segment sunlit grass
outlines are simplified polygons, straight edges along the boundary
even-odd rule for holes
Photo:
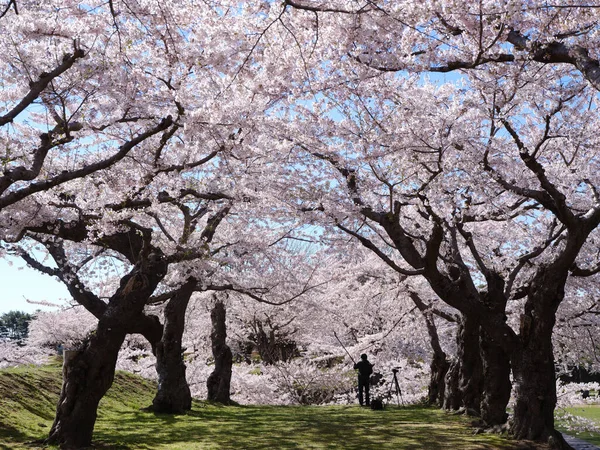
[[[570,414],[588,419],[594,422],[600,429],[600,405],[582,405],[565,409]],[[559,420],[556,425],[557,429],[563,432],[566,432],[580,439],[585,440],[594,444],[600,446],[600,433],[582,432],[577,433],[573,431],[567,431],[565,423]]]
[[[479,449],[510,448],[505,446],[507,442],[498,436],[480,435],[475,436],[463,417],[451,416],[437,410],[417,407],[403,408],[393,407],[383,411],[373,411],[355,406],[311,407],[244,406],[222,407],[195,402],[193,410],[185,416],[174,416],[154,415],[139,411],[123,412],[104,416],[98,426],[95,436],[97,440],[107,443],[111,442],[126,448],[153,449],[377,449],[434,449],[438,448]]]
[[[130,374],[120,373],[113,388],[102,402],[94,436],[94,446],[106,449],[361,449],[483,449],[522,448],[499,436],[486,434],[474,435],[466,417],[447,414],[437,409],[418,407],[389,407],[382,411],[373,411],[356,405],[323,407],[245,406],[230,406],[226,407],[196,401],[188,414],[175,416],[155,414],[141,409],[151,403],[154,391],[152,383]],[[55,405],[60,389],[60,367],[55,366],[36,368],[32,367],[0,371],[0,449],[23,449],[40,448],[30,443],[46,436],[52,423]]]

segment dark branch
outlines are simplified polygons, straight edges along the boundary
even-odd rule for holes
[[[171,126],[173,122],[171,116],[166,117],[158,125],[128,141],[119,147],[119,151],[112,156],[108,158],[72,171],[65,171],[46,180],[31,184],[21,189],[11,192],[0,199],[0,209],[17,202],[28,196],[38,192],[46,190],[71,180],[84,177],[95,172],[109,167],[124,158],[133,148],[147,139],[164,130]],[[27,173],[27,178],[15,178],[17,175],[9,175],[13,181],[27,179],[31,179],[32,175],[37,176],[41,168],[41,163],[36,173]],[[25,170],[21,172],[29,172]]]
[[[85,55],[83,50],[76,48],[73,54],[65,54],[62,61],[55,69],[48,73],[45,72],[41,73],[38,80],[30,83],[30,91],[23,98],[11,111],[0,117],[0,127],[11,122],[35,100],[51,81],[72,67],[76,60],[84,57]]]
[[[395,271],[400,274],[410,276],[415,275],[419,275],[423,273],[423,269],[414,270],[410,270],[404,269],[399,266],[384,253],[371,241],[358,233],[355,232],[338,223],[337,227],[346,233],[358,239],[361,244],[365,247],[372,251],[390,267]]]

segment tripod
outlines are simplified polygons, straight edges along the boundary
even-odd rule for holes
[[[393,374],[393,378],[390,383],[388,394],[388,398],[391,399],[392,397],[392,389],[395,389],[396,399],[397,397],[398,406],[400,406],[400,400],[402,400],[402,404],[404,407],[404,402],[402,396],[401,390],[398,381],[397,377],[398,369],[394,368],[395,369],[392,369]]]

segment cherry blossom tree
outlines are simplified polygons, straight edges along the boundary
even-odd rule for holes
[[[301,140],[297,127],[287,135],[311,167],[313,177],[337,178],[339,186],[334,192],[308,176],[309,171],[297,170],[314,189],[303,209],[327,213],[333,225],[351,235],[382,258],[391,267],[404,276],[423,275],[441,298],[474,320],[475,331],[481,322],[492,346],[500,346],[510,356],[517,389],[517,404],[512,430],[519,437],[561,440],[553,430],[552,408],[556,399],[551,339],[554,319],[568,275],[579,272],[577,257],[598,224],[594,176],[582,167],[593,167],[595,138],[585,131],[590,122],[583,105],[596,102],[596,93],[575,80],[569,84],[552,72],[534,75],[515,69],[514,82],[499,84],[496,78],[481,76],[471,87],[481,100],[461,96],[469,91],[447,87],[418,87],[417,83],[379,75],[370,80],[359,80],[344,93],[328,92],[329,98],[306,107],[304,129],[316,124]],[[500,417],[508,400],[508,361],[505,356],[502,361],[485,359],[488,374],[503,372],[502,389],[490,388],[483,392],[502,392],[502,398],[489,402]],[[506,300],[527,295],[519,334],[506,325]],[[506,240],[508,229],[522,229],[522,233]],[[478,337],[467,340],[477,346],[468,354],[477,355]],[[344,118],[326,118],[332,108]],[[545,401],[537,404],[530,397],[534,393]],[[519,119],[527,114],[528,120],[523,126]],[[570,150],[555,149],[559,142]],[[545,104],[535,101],[539,97],[547,99]],[[499,364],[492,371],[489,363]],[[530,328],[534,316],[537,326]]]
[[[524,399],[517,405],[512,427],[514,436],[554,441],[558,445],[565,445],[553,428],[554,370],[551,356],[545,356],[538,362],[533,354],[551,354],[550,336],[556,307],[562,300],[562,288],[581,248],[596,226],[595,206],[588,204],[579,212],[564,210],[573,206],[560,199],[568,194],[552,183],[546,173],[550,166],[545,157],[537,158],[541,150],[548,150],[555,137],[551,131],[571,126],[578,128],[589,121],[587,117],[580,121],[585,102],[594,102],[597,68],[596,44],[597,28],[590,19],[593,9],[588,7],[551,5],[532,2],[496,5],[492,3],[422,5],[411,2],[398,2],[393,5],[380,5],[370,2],[305,2],[287,1],[282,5],[270,4],[263,22],[263,33],[258,34],[257,45],[268,41],[269,33],[278,31],[294,38],[297,52],[305,68],[311,67],[298,82],[305,90],[297,106],[308,106],[305,117],[324,119],[345,110],[374,125],[354,131],[355,140],[365,139],[368,131],[379,128],[382,117],[372,113],[377,102],[393,101],[393,90],[378,85],[379,100],[364,95],[352,100],[341,94],[328,104],[328,93],[314,94],[321,89],[380,77],[384,73],[400,74],[405,71],[460,72],[464,82],[473,83],[471,89],[484,94],[489,111],[475,123],[495,123],[489,141],[518,147],[518,157],[503,159],[503,164],[523,165],[535,181],[521,184],[518,177],[500,180],[497,169],[489,160],[484,146],[480,146],[479,164],[517,209],[526,210],[544,198],[541,208],[558,220],[558,226],[544,230],[546,238],[530,248],[530,252],[516,257],[518,270],[503,281],[483,261],[468,237],[470,231],[464,226],[449,230],[448,244],[456,248],[461,239],[474,260],[468,264],[461,259],[455,261],[460,270],[437,287],[448,293],[453,282],[459,282],[469,264],[478,268],[487,285],[486,300],[495,299],[495,323],[489,327],[501,331],[497,336],[486,326],[491,341],[498,343],[511,333],[503,325],[507,286],[512,290],[518,273],[525,273],[526,262],[538,258],[538,272],[524,285],[535,286],[552,271],[555,284],[550,290],[525,289],[513,295],[527,295],[530,302],[525,308],[525,325],[518,338],[528,356],[513,354],[513,368],[517,371],[530,360],[545,373],[536,380],[517,377],[518,396]],[[525,133],[514,107],[517,98],[539,113],[536,126],[526,129],[532,136],[529,146],[523,145]],[[563,225],[573,216],[578,218],[568,226],[567,235],[575,239],[562,256],[547,260],[541,253],[550,254],[555,240],[563,241]],[[323,143],[331,150],[337,143],[334,137],[340,129],[333,124],[328,139],[321,138],[320,145],[306,145],[307,154],[325,153]],[[353,191],[353,169],[343,161],[332,161],[345,180],[337,183]],[[429,217],[435,219],[442,237],[449,214],[442,214],[429,204],[424,207]],[[595,185],[590,177],[573,182],[592,200],[595,196]],[[467,300],[470,317],[487,316],[478,305]],[[541,73],[553,80],[549,89],[534,80]],[[286,137],[298,143],[299,130],[296,126]],[[529,323],[534,323],[541,334],[531,338]],[[286,119],[297,119],[300,108],[293,107]],[[561,167],[569,172],[573,162],[567,156]],[[544,405],[531,401],[535,396],[551,400]],[[357,147],[348,145],[344,157],[352,156]],[[544,98],[552,105],[545,110],[538,100]],[[364,107],[351,110],[350,101],[357,101]],[[532,131],[547,129],[549,134],[538,136]],[[430,162],[429,170],[433,177],[436,165]],[[438,242],[436,238],[430,241],[433,250]],[[566,116],[570,116],[563,124],[555,125]],[[518,108],[525,117],[528,108]],[[486,133],[478,133],[480,143]],[[391,206],[385,213],[395,214]],[[475,104],[466,101],[465,108]],[[547,317],[538,322],[532,318]],[[413,252],[408,261],[418,256]],[[364,181],[357,189],[365,189]]]
[[[598,315],[597,304],[598,296],[595,276],[590,278],[571,277],[565,288],[565,298],[557,312],[557,320],[553,337],[556,364],[560,369],[562,374],[569,374],[575,368],[597,373],[600,361],[598,353]]]
[[[264,102],[243,102],[241,95],[223,95],[237,75],[226,72],[239,61],[211,42],[211,27],[230,20],[208,6],[191,15],[182,4],[89,4],[48,2],[40,5],[25,3],[6,9],[2,16],[2,46],[9,58],[4,60],[3,70],[14,83],[4,91],[7,113],[2,116],[7,151],[1,237],[16,244],[24,238],[34,239],[46,248],[57,267],[40,264],[32,255],[13,247],[35,267],[64,281],[74,298],[99,319],[97,329],[66,362],[64,387],[49,441],[66,446],[81,447],[90,444],[98,402],[112,382],[117,354],[127,333],[142,332],[160,349],[167,346],[160,337],[168,338],[171,325],[179,328],[179,321],[167,321],[164,334],[157,320],[143,314],[143,308],[164,280],[171,264],[178,263],[185,282],[196,283],[193,273],[185,278],[187,262],[211,257],[210,240],[228,210],[227,199],[210,186],[194,168],[204,166],[242,140],[243,122],[255,107],[264,108]],[[77,271],[104,252],[121,255],[125,271],[106,302],[85,286]],[[156,202],[177,215],[177,224],[167,223],[169,215],[161,216],[151,211],[140,220],[134,211],[151,207]],[[179,289],[165,296],[181,308],[187,299]],[[223,202],[213,210],[197,205],[203,202]],[[228,163],[223,158],[210,167],[213,173]],[[185,204],[190,199],[197,208],[192,210]],[[227,49],[234,53],[236,40]],[[181,225],[176,235],[171,228]],[[160,234],[158,241],[153,241],[153,234]],[[207,265],[195,268],[201,273]]]
[[[336,0],[315,3],[301,0],[286,0],[281,7],[291,14],[303,15],[301,19],[309,24],[323,36],[329,37],[334,28],[337,32],[337,39],[327,43],[338,47],[332,53],[341,54],[377,70],[389,72],[408,71],[421,71],[445,73],[456,71],[466,73],[474,69],[483,69],[511,65],[526,65],[534,71],[541,66],[550,64],[571,75],[578,73],[596,89],[600,88],[599,80],[598,27],[594,19],[596,7],[585,4],[549,4],[542,1],[517,1],[504,3],[459,1],[421,4],[410,1],[402,1],[386,4],[368,1]]]
[[[127,333],[143,332],[159,354],[180,360],[184,313],[194,290],[238,291],[256,299],[280,303],[288,283],[303,284],[281,272],[268,289],[262,282],[279,239],[289,239],[303,222],[333,236],[343,232],[374,254],[402,279],[425,279],[436,296],[460,312],[457,357],[449,377],[459,396],[445,386],[445,399],[480,412],[488,423],[503,422],[510,389],[507,373],[512,366],[516,399],[512,429],[515,437],[551,441],[558,447],[567,447],[553,426],[556,391],[552,336],[560,306],[568,317],[594,307],[575,293],[564,296],[571,277],[595,277],[598,257],[593,250],[600,218],[595,137],[598,81],[598,29],[591,7],[528,2],[359,2],[352,0],[309,2],[301,0],[204,3],[184,2],[46,2],[42,5],[13,0],[0,9],[3,90],[1,120],[5,170],[0,180],[0,237],[38,268],[65,281],[75,299],[99,318],[98,331],[85,342],[85,350],[67,364],[67,377],[86,357],[92,366],[100,353],[108,356],[95,393],[75,396],[93,407],[65,400],[52,433],[52,440],[74,446],[90,444],[97,402],[110,384],[118,351]],[[123,266],[118,283],[107,290],[108,303],[80,277],[90,260],[101,261],[104,253]],[[446,358],[435,331],[433,296],[416,289],[406,292],[425,319],[436,364],[431,366],[439,388]],[[43,246],[57,266],[43,264],[25,251],[31,239]],[[149,302],[167,302],[163,324],[143,311]],[[436,86],[424,82],[423,72],[454,73]],[[179,362],[166,362],[164,369],[177,368],[174,380],[182,377]]]

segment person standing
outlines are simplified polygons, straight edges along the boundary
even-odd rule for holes
[[[354,369],[358,369],[358,396],[359,402],[361,406],[366,403],[366,406],[370,406],[370,395],[369,391],[370,387],[370,376],[373,372],[372,365],[368,360],[366,354],[362,354],[360,361],[354,364]],[[365,402],[363,402],[363,392],[364,394],[364,398]]]

